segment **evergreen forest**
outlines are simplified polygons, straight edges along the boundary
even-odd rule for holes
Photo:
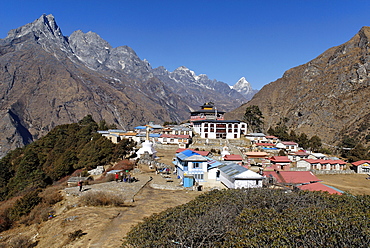
[[[77,123],[61,125],[56,127],[45,136],[38,140],[24,147],[13,150],[0,160],[0,201],[4,200],[43,188],[55,182],[79,169],[83,172],[95,168],[100,165],[105,165],[123,158],[132,151],[135,144],[131,141],[124,139],[117,144],[112,143],[111,141],[97,133],[97,130],[103,130],[109,128],[105,122],[96,123],[89,114]]]

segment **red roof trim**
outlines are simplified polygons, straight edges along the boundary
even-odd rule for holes
[[[370,160],[361,160],[359,161],[353,162],[352,165],[357,166],[361,165],[365,163],[366,163],[370,164]]]

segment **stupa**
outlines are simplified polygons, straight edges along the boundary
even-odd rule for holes
[[[157,158],[156,153],[158,152],[154,149],[153,144],[154,143],[149,140],[149,136],[150,126],[148,125],[146,125],[146,138],[144,142],[143,141],[142,146],[136,153],[138,158],[142,158],[146,157],[149,159],[155,159]]]

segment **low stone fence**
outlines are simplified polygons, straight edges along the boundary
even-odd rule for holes
[[[150,167],[156,168],[160,170],[166,168],[167,168],[171,169],[172,167],[172,166],[156,161],[157,160],[148,159],[142,158],[144,159],[140,159],[136,162],[139,164],[144,164]]]
[[[311,170],[313,174],[317,175],[332,174],[354,174],[356,173],[352,170]]]

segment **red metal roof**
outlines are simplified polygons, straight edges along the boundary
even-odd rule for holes
[[[318,164],[316,163],[323,164],[343,164],[343,165],[347,163],[341,160],[332,160],[316,159],[305,159],[303,160],[311,164]]]
[[[290,141],[284,141],[280,143],[283,143],[281,144],[288,145],[299,145],[297,143]]]
[[[270,175],[276,178],[276,180],[280,183],[291,184],[295,184],[306,183],[322,181],[323,180],[318,179],[312,172],[308,171],[278,171],[280,172],[274,171],[264,171],[263,175],[269,177]]]
[[[301,156],[308,156],[309,154],[305,152],[301,151],[297,151],[299,152],[295,152],[294,155]]]
[[[266,139],[279,139],[275,136],[265,136]]]
[[[269,143],[256,143],[257,146],[274,146],[275,148],[276,144],[270,143]]]
[[[226,161],[242,161],[243,159],[240,155],[232,154],[230,155],[225,155],[223,159]]]
[[[278,163],[289,163],[292,161],[286,156],[274,156],[268,159],[270,160],[270,161]]]
[[[370,164],[370,160],[361,160],[359,161],[353,162],[352,165],[357,166],[361,165],[365,163],[366,163]]]
[[[318,182],[316,183],[312,183],[300,186],[297,187],[301,189],[301,190],[318,191],[323,191],[327,192],[331,194],[337,194],[341,195],[342,193],[332,188]]]

